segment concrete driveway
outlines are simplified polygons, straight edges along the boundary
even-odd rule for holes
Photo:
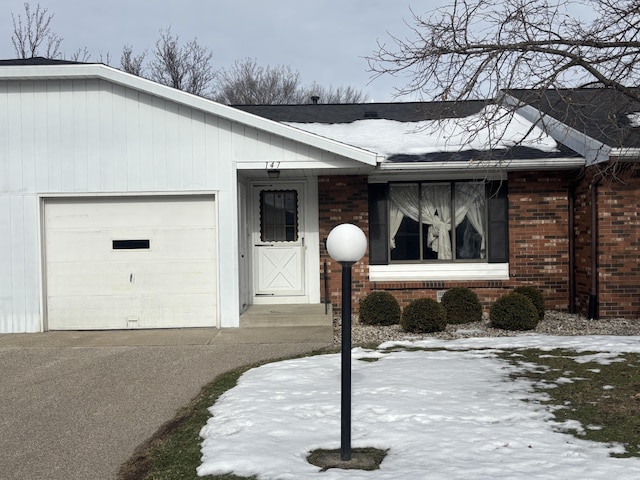
[[[122,463],[128,459],[138,445],[148,438],[183,405],[196,396],[202,387],[221,373],[248,364],[308,352],[327,346],[326,333],[307,328],[210,330],[206,329],[121,332],[50,332],[42,334],[0,335],[0,480],[62,480],[113,479]]]

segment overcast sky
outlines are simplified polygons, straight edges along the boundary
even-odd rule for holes
[[[416,13],[423,13],[447,2],[443,0],[321,0],[313,2],[302,0],[113,0],[105,1],[83,0],[40,0],[39,4],[55,14],[51,29],[63,38],[61,49],[67,57],[80,48],[86,47],[92,56],[91,60],[98,60],[100,54],[110,53],[112,65],[118,66],[123,45],[131,44],[136,52],[152,49],[160,30],[168,27],[185,42],[197,37],[199,43],[211,49],[215,67],[228,67],[237,59],[254,58],[263,66],[287,65],[300,72],[302,83],[308,85],[315,81],[326,87],[352,86],[366,93],[369,100],[381,102],[394,100],[394,88],[407,84],[406,80],[386,76],[372,81],[365,57],[375,52],[377,40],[389,42],[388,32],[404,38],[411,32],[405,23],[412,20],[411,8]],[[15,58],[11,37],[13,30],[11,14],[24,16],[23,0],[2,0],[0,10],[0,59]],[[35,8],[36,0],[30,4]],[[404,97],[405,101],[415,99]]]

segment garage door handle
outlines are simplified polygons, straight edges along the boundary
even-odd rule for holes
[[[129,281],[131,282],[129,283],[133,283],[134,281],[135,276],[134,275],[132,272],[130,275]]]
[[[275,245],[273,244],[256,244],[255,247],[275,247]]]

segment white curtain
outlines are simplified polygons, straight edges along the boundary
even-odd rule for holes
[[[408,217],[417,222],[429,225],[427,232],[427,246],[437,254],[439,259],[448,260],[453,258],[450,230],[451,226],[451,189],[450,184],[422,184],[422,199],[420,197],[418,185],[411,185],[395,186],[390,189],[390,240],[391,249],[395,248],[395,238],[404,216]],[[459,225],[466,216],[481,237],[481,252],[484,252],[485,234],[483,218],[483,207],[484,197],[481,183],[458,183],[456,187],[456,199],[455,226]]]
[[[443,259],[447,260],[453,258],[450,234],[451,222],[451,189],[449,184],[444,185],[438,184],[425,184],[422,188],[422,211],[428,215],[423,215],[422,220],[424,224],[429,224],[427,235],[427,246],[432,250],[438,254],[438,259]]]
[[[480,183],[456,183],[455,188],[456,214],[456,226],[458,226],[466,217],[480,237],[480,250],[479,254],[480,258],[485,258],[485,241],[486,237],[484,219],[484,186]],[[463,249],[469,251],[475,250],[468,245],[471,242],[475,243],[475,239],[464,235],[463,240],[464,245]]]

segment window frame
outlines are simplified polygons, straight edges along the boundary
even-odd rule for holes
[[[299,201],[297,189],[283,189],[279,190],[261,190],[259,196],[259,217],[260,241],[264,243],[276,243],[297,242],[300,236],[299,219]],[[268,216],[266,209],[268,195],[275,198],[278,194],[283,195],[284,206],[280,207],[274,204],[271,208]],[[289,213],[286,204],[286,196],[290,194],[293,195],[292,201],[293,201],[292,211]],[[284,212],[285,223],[281,223],[277,221],[276,215],[278,211]],[[286,222],[287,213],[291,214],[293,223],[290,224]],[[292,229],[293,239],[288,238],[288,229]],[[283,234],[281,239],[279,234]]]
[[[394,184],[408,184],[431,183],[427,180],[418,179],[414,181],[380,182],[372,182],[368,184],[369,208],[369,262],[378,273],[386,270],[397,272],[390,276],[395,280],[399,280],[403,276],[402,271],[412,271],[406,274],[407,279],[441,279],[435,270],[440,270],[453,279],[451,266],[462,272],[471,272],[467,275],[463,273],[460,279],[481,277],[482,266],[489,264],[501,264],[502,266],[489,267],[487,271],[487,279],[508,279],[509,246],[508,217],[508,192],[506,180],[480,180],[485,186],[486,253],[484,259],[428,260],[390,260],[389,199],[390,186]],[[453,184],[463,182],[481,182],[473,179],[446,179]],[[421,269],[426,273],[422,276],[418,273]],[[432,183],[444,183],[436,180]],[[403,265],[411,267],[406,270]],[[436,269],[432,267],[442,265]],[[428,273],[433,271],[435,275]]]

